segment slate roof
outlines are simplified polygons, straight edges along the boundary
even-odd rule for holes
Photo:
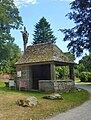
[[[70,61],[68,57],[63,54],[65,53],[61,52],[63,51],[59,49],[56,44],[50,43],[41,43],[43,44],[38,44],[30,46],[28,46],[25,52],[22,56],[18,61],[16,64],[25,64],[26,63],[30,64],[37,63],[48,62],[55,61],[53,62],[57,61],[55,62],[68,63],[72,63],[74,62]]]

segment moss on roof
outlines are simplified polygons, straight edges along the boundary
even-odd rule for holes
[[[21,64],[30,63],[47,62],[56,61],[57,62],[58,61],[59,62],[72,63],[72,61],[70,61],[68,57],[64,55],[64,54],[55,44],[49,43],[41,43],[43,44],[38,44],[30,46],[28,46],[25,52],[22,56],[18,61],[16,64]]]

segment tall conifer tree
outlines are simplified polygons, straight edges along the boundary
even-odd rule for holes
[[[56,38],[53,34],[53,32],[51,28],[50,29],[50,25],[44,17],[42,17],[39,22],[35,25],[35,28],[33,36],[33,38],[34,36],[33,41],[34,39],[33,44],[44,43],[48,42],[51,43],[55,43],[56,42]]]

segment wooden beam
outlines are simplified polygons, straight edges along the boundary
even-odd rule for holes
[[[52,80],[56,80],[56,75],[55,68],[55,64],[51,63],[50,66],[51,79]]]
[[[70,80],[71,78],[74,82],[74,65],[69,65],[69,74]]]

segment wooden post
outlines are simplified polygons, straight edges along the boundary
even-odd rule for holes
[[[72,64],[70,65],[69,66],[69,74],[70,80],[71,78],[74,82],[74,65]]]
[[[51,63],[53,64],[50,64],[50,68],[51,76],[51,80],[56,80],[56,76],[55,69],[55,64]]]

